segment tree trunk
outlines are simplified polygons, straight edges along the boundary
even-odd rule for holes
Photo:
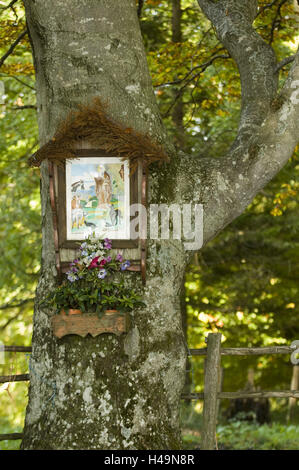
[[[38,303],[55,283],[55,262],[51,211],[49,200],[47,163],[43,162],[41,170],[42,178],[42,211],[43,233],[42,272],[38,287],[34,319],[33,352],[30,366],[31,380],[22,448],[30,449],[180,449],[179,402],[185,376],[185,350],[179,304],[185,261],[180,245],[166,242],[161,248],[157,243],[149,246],[147,287],[144,296],[148,307],[134,315],[132,328],[127,336],[119,338],[107,334],[94,338],[66,337],[60,341],[54,338],[50,328],[50,312],[40,308]],[[118,120],[124,121],[137,130],[151,134],[157,140],[166,140],[158,113],[140,35],[139,25],[136,13],[135,1],[115,2],[108,6],[106,1],[90,0],[86,2],[69,0],[57,1],[55,7],[41,0],[25,2],[36,67],[40,137],[42,144],[51,137],[59,121],[79,102],[89,102],[96,94],[108,102],[110,113]],[[139,274],[130,274],[133,282],[140,285]],[[152,200],[157,197],[152,190]]]
[[[241,213],[254,196],[279,170],[290,157],[298,139],[296,124],[299,112],[299,67],[297,58],[283,90],[283,97],[277,109],[272,110],[271,103],[276,95],[277,76],[275,72],[276,64],[274,53],[251,28],[255,12],[255,1],[225,0],[218,2],[199,0],[199,4],[213,23],[220,38],[238,63],[242,84],[242,113],[238,138],[228,155],[221,159],[202,159],[175,152],[165,133],[155,100],[138,22],[135,0],[56,0],[51,2],[24,0],[36,71],[37,104],[41,145],[52,137],[58,124],[77,103],[89,103],[94,96],[100,96],[108,105],[112,117],[139,131],[149,134],[166,148],[171,156],[170,164],[151,168],[149,180],[149,203],[204,203],[204,244],[213,237],[234,218]],[[56,283],[55,255],[52,218],[49,194],[49,180],[47,162],[42,162],[41,169],[42,235],[42,270],[37,290],[30,370],[31,378],[22,449],[178,449],[181,444],[179,425],[179,404],[185,376],[186,352],[180,312],[180,294],[185,267],[191,255],[185,252],[182,240],[148,240],[147,283],[144,291],[145,309],[134,312],[132,328],[127,335],[119,338],[108,335],[84,339],[71,336],[56,340],[50,329],[51,311],[41,308],[40,303]],[[141,286],[139,275],[130,272],[128,281]]]

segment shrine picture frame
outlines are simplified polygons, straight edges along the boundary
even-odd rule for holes
[[[137,248],[139,244],[139,239],[131,233],[131,224],[130,205],[138,203],[140,199],[139,168],[132,172],[127,161],[97,149],[77,149],[75,159],[66,160],[61,164],[54,164],[53,173],[55,184],[55,202],[57,219],[58,249],[77,249],[86,238],[94,233],[97,238],[108,238],[112,240],[112,248]]]

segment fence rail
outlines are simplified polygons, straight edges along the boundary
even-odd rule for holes
[[[261,391],[252,391],[224,392],[220,391],[221,363],[221,356],[267,355],[270,354],[290,354],[294,353],[294,347],[286,346],[281,346],[253,348],[221,348],[221,333],[209,333],[207,340],[207,348],[191,349],[189,351],[191,356],[206,356],[204,382],[204,393],[196,393],[182,394],[183,399],[197,400],[204,399],[203,417],[202,450],[211,450],[215,448],[216,444],[216,432],[218,404],[220,399],[237,399],[250,398],[254,399],[271,398],[299,398],[299,390]],[[26,381],[30,380],[29,374],[18,374],[14,375],[0,376],[0,383]],[[32,346],[1,346],[0,351],[13,352],[32,352]],[[10,434],[0,434],[0,441],[5,440],[13,440],[22,439],[22,433],[12,433]]]
[[[220,348],[220,354],[226,356],[252,355],[256,355],[279,354],[290,354],[294,352],[294,348],[289,346],[275,346],[273,347],[266,347],[244,348]],[[200,356],[207,355],[207,348],[202,348],[198,349],[189,349],[191,356]]]
[[[13,375],[0,376],[0,383],[13,382],[21,382],[30,380],[29,374],[16,374]],[[24,352],[28,353],[32,352],[32,347],[30,346],[0,345],[0,351],[9,352]],[[9,440],[20,440],[24,437],[22,433],[8,433],[6,434],[0,434],[0,441]]]
[[[14,375],[0,376],[0,383],[15,382],[25,381],[29,381],[30,379],[29,374],[18,374]]]
[[[8,434],[0,434],[0,441],[7,440],[17,440],[22,439],[23,435],[22,433],[12,433]]]
[[[32,352],[32,347],[30,346],[12,346],[0,345],[0,351],[9,352]]]
[[[217,395],[217,399],[241,399],[250,398],[254,399],[254,398],[258,399],[267,398],[299,398],[299,390],[278,390],[276,391],[263,391],[241,392],[243,391],[237,392],[219,392]],[[204,399],[204,393],[191,393],[189,394],[182,394],[182,398],[188,400],[200,400]]]
[[[31,380],[30,379],[29,374],[15,374],[11,375],[8,375],[0,376],[0,383],[27,381]],[[0,345],[0,351],[9,352],[32,352],[32,347],[30,346]]]
[[[192,350],[189,354],[196,355],[201,355],[206,354],[204,381],[204,393],[200,394],[192,394],[194,399],[198,399],[203,398],[204,402],[203,411],[203,425],[201,445],[201,449],[206,450],[212,450],[216,448],[216,432],[218,409],[219,399],[238,399],[249,398],[253,399],[274,398],[299,398],[299,390],[269,391],[254,391],[222,392],[220,389],[221,363],[221,356],[226,355],[240,356],[245,355],[290,354],[292,358],[297,346],[293,344],[299,342],[295,341],[291,346],[281,346],[254,348],[220,348],[221,338],[221,333],[210,333],[207,338],[207,348],[204,348],[205,352]]]

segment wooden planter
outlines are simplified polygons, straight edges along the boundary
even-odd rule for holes
[[[87,336],[89,333],[93,338],[104,333],[111,333],[119,336],[123,333],[127,332],[129,328],[129,323],[130,317],[128,313],[123,314],[117,311],[106,311],[104,315],[100,318],[96,313],[79,313],[79,310],[70,310],[68,315],[63,311],[59,314],[52,317],[52,327],[54,335],[58,338],[68,335],[73,334],[83,337]]]

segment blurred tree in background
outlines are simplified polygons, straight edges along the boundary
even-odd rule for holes
[[[34,72],[29,41],[25,34],[11,53],[2,63],[3,57],[26,29],[24,11],[20,2],[15,4],[12,9],[4,9],[11,2],[0,2],[0,54],[1,58],[0,77],[1,88],[0,105],[0,201],[1,220],[0,243],[0,341],[5,344],[24,345],[31,345],[32,321],[34,292],[39,270],[41,237],[40,225],[39,175],[37,170],[28,167],[27,158],[34,150],[38,143],[35,103]],[[27,399],[27,383],[12,383],[10,384],[0,384],[0,433],[21,431]],[[18,353],[5,353],[5,364],[0,364],[0,375],[26,372],[28,368],[26,355]],[[9,442],[9,448],[19,446],[18,442]],[[6,448],[7,443],[3,442],[0,448]]]
[[[196,255],[186,274],[186,306],[188,318],[188,343],[190,348],[203,347],[205,336],[210,332],[222,332],[226,347],[259,346],[286,344],[297,338],[299,333],[299,301],[298,278],[299,274],[298,213],[299,163],[297,151],[287,165],[254,200],[245,213]],[[149,52],[149,61],[161,111],[170,132],[181,143],[182,137],[172,113],[179,99],[183,108],[182,125],[184,132],[184,148],[199,155],[219,157],[228,149],[236,134],[240,108],[240,85],[237,68],[215,35],[212,27],[203,14],[196,9],[193,1],[174,0],[170,2],[153,1],[144,2],[141,26]],[[293,1],[259,1],[260,8],[255,23],[256,29],[273,48],[279,61],[295,52],[298,44],[298,32],[299,16]],[[292,374],[292,368],[289,357],[278,356],[227,358],[223,360],[224,368],[224,390],[237,390],[245,385],[248,367],[254,367],[256,371],[256,384],[264,389],[289,388]],[[193,358],[193,386],[200,392],[203,384],[203,359]],[[171,33],[174,15],[179,23],[181,42],[174,42]],[[286,64],[280,71],[280,84],[284,81],[290,65]],[[194,19],[201,15],[200,28]],[[177,7],[171,9],[169,2]]]
[[[288,164],[266,188],[259,194],[245,212],[195,257],[186,274],[186,305],[189,348],[202,347],[208,332],[222,331],[225,346],[259,346],[288,344],[299,336],[298,245],[298,188],[299,156],[296,152]],[[1,210],[0,255],[0,341],[5,344],[30,345],[34,293],[39,270],[41,242],[40,225],[39,170],[27,166],[27,158],[38,146],[33,66],[23,7],[20,1],[0,1],[0,8],[0,205]],[[148,60],[161,112],[168,130],[180,147],[199,156],[220,157],[229,147],[236,135],[240,109],[240,84],[237,68],[217,38],[209,22],[193,0],[174,0],[170,1],[148,0],[137,2],[141,28],[148,53]],[[279,61],[295,52],[298,35],[299,16],[291,0],[259,1],[260,8],[255,23],[256,29],[274,49]],[[255,367],[256,382],[262,389],[289,388],[292,372],[289,356],[224,358],[224,390],[236,390],[244,387],[248,367]],[[0,433],[21,431],[23,424],[23,416],[27,399],[26,384],[0,384]],[[22,354],[6,353],[5,364],[0,366],[0,375],[27,372],[29,359]],[[203,380],[203,360],[193,359],[191,387],[201,391]],[[291,65],[287,64],[280,69],[280,79],[282,84]],[[17,443],[0,443],[1,448],[16,446]]]

